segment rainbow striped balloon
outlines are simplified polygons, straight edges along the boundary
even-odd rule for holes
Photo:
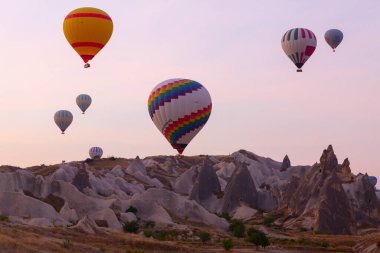
[[[103,153],[103,151],[101,147],[91,147],[89,151],[89,156],[90,154],[91,159],[96,159],[94,158],[100,159],[102,157]]]
[[[150,116],[156,126],[174,148],[181,154],[189,143],[194,138],[207,122],[210,116],[212,107],[212,103],[210,95],[206,88],[199,83],[193,80],[176,78],[177,79],[170,79],[160,83],[151,91],[148,101],[148,108]]]
[[[72,11],[66,16],[63,25],[63,30],[66,38],[70,44],[83,60],[86,64],[85,67],[90,66],[87,62],[93,58],[106,44],[109,40],[113,31],[113,22],[109,15],[105,12],[96,8],[86,7],[84,8],[79,8]]]

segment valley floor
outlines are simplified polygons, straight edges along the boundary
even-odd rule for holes
[[[204,244],[197,242],[169,241],[161,241],[134,234],[116,233],[105,230],[96,234],[90,235],[73,229],[63,228],[44,228],[14,224],[7,222],[0,222],[0,253],[17,252],[17,253],[58,252],[83,252],[100,253],[104,252],[115,253],[145,253],[178,252],[185,253],[189,252],[210,253],[216,253],[227,252],[222,249],[222,244],[217,242]],[[328,241],[330,246],[326,248],[313,247],[313,245],[301,245],[297,243],[286,245],[281,245],[275,240],[270,248],[264,250],[256,251],[254,246],[248,245],[241,241],[234,240],[235,248],[229,252],[233,253],[264,252],[272,253],[315,252],[377,252],[377,241],[380,241],[380,231],[371,231],[364,235],[360,236],[347,236],[315,235],[304,233],[301,236],[307,240],[312,241]]]

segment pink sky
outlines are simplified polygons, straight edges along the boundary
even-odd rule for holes
[[[203,84],[209,91],[213,100],[213,111],[208,123],[185,151],[184,155],[209,154],[229,154],[241,148],[281,161],[284,155],[288,154],[293,164],[312,164],[318,160],[323,149],[332,143],[341,163],[345,157],[349,157],[354,173],[365,172],[380,177],[378,170],[378,151],[380,143],[380,99],[379,51],[380,1],[369,1],[305,1],[301,0],[267,1],[175,0],[125,1],[72,1],[7,1],[3,6],[0,31],[2,50],[0,84],[0,163],[22,166],[58,163],[62,160],[82,160],[88,157],[88,149],[94,145],[103,147],[105,156],[129,157],[167,154],[176,154],[151,121],[147,108],[148,95],[154,86],[164,80],[177,77],[193,79]],[[62,22],[67,13],[73,9],[89,5],[105,10],[114,20],[114,33],[109,43],[93,61],[91,69],[84,69],[80,58],[68,44],[62,32]],[[296,27],[306,27],[317,35],[318,45],[314,54],[305,65],[303,73],[296,73],[296,68],[282,51],[280,39],[287,30]],[[61,135],[53,120],[54,112],[65,108],[73,112],[75,119],[65,135]],[[335,55],[324,40],[323,33],[330,28],[339,28],[345,36]],[[81,93],[92,95],[93,102],[86,115],[81,115],[74,98]]]

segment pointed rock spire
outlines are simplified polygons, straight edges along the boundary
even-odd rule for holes
[[[333,149],[332,145],[329,145],[327,149],[324,150],[320,159],[321,167],[323,171],[327,171],[331,172],[336,169],[337,169],[338,165],[338,161]]]
[[[129,174],[133,174],[137,172],[139,172],[143,174],[143,175],[147,175],[146,167],[144,165],[139,157],[140,156],[136,156],[136,158],[131,162],[126,170],[127,173]]]
[[[286,171],[290,166],[291,168],[291,163],[289,158],[288,155],[284,155],[286,156],[284,157],[280,171]]]
[[[253,208],[257,208],[258,197],[258,193],[255,186],[254,182],[246,166],[244,164],[235,171],[225,189],[222,203],[221,212],[226,212],[228,213],[234,210],[242,204],[246,205]]]
[[[200,169],[196,180],[190,195],[190,199],[194,199],[201,204],[211,198],[215,194],[221,192],[221,187],[216,173],[213,167],[213,164],[208,157],[203,161],[203,165]]]
[[[341,234],[356,234],[356,224],[354,215],[348,198],[344,190],[340,180],[338,176],[334,170],[331,175],[326,180],[324,184],[320,193],[319,199],[319,203],[317,204],[316,211],[317,216],[315,222],[315,230],[322,233]]]

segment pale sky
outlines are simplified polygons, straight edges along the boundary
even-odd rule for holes
[[[0,19],[1,52],[0,65],[0,164],[27,166],[87,159],[90,146],[102,146],[105,156],[127,157],[157,155],[175,155],[176,153],[151,121],[147,108],[147,99],[153,87],[162,81],[172,78],[189,78],[202,83],[210,92],[213,102],[213,111],[207,124],[185,150],[184,155],[211,154],[229,154],[242,148],[279,161],[288,153],[293,165],[314,163],[319,160],[323,149],[332,144],[340,162],[348,156],[354,173],[365,172],[379,177],[380,115],[380,77],[379,50],[380,4],[378,0],[357,1],[253,0],[205,0],[65,1],[39,0],[9,1],[1,0],[2,12]],[[90,69],[84,69],[82,61],[65,39],[62,29],[63,18],[72,10],[84,6],[96,7],[104,10],[113,18],[114,32],[108,44],[92,61]],[[312,29],[317,37],[318,43],[316,51],[303,68],[304,73],[296,73],[296,68],[282,50],[280,40],[285,31],[297,27]],[[74,115],[74,120],[64,136],[53,121],[54,112],[61,109],[69,109]],[[333,27],[344,32],[344,39],[335,54],[323,39],[324,32]],[[87,92],[94,102],[83,116],[75,102],[76,95]]]

